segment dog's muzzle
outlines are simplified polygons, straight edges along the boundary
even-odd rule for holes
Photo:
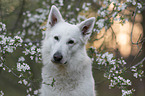
[[[56,52],[53,56],[54,61],[59,63],[63,58],[62,54],[60,52]]]
[[[63,56],[60,52],[56,52],[53,56],[53,59],[51,60],[53,63],[60,64],[66,64],[68,62],[63,63],[62,60],[63,60]]]

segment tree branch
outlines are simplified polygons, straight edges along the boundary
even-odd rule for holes
[[[2,10],[2,6],[1,2],[3,1],[0,0],[0,16],[2,23],[3,21]]]
[[[137,45],[141,43],[145,42],[145,38],[142,38],[142,40],[139,42],[139,40],[137,42],[133,42],[132,37],[133,36],[133,28],[134,28],[134,24],[135,24],[135,18],[137,13],[137,6],[134,13],[133,24],[132,24],[132,29],[131,29],[131,43]],[[140,38],[139,39],[140,39]]]
[[[20,11],[17,19],[12,29],[12,32],[15,30],[18,25],[19,21],[23,14],[24,7],[25,3],[25,0],[22,1],[22,2]]]

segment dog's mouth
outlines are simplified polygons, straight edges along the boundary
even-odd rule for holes
[[[64,62],[59,61],[51,60],[52,63],[57,64],[61,64],[62,66],[62,64],[66,65],[67,63],[67,61],[63,63]]]
[[[66,62],[63,64],[67,64],[67,60]]]

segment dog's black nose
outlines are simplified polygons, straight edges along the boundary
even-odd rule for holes
[[[61,53],[60,52],[56,52],[53,56],[55,62],[58,63],[61,61],[63,57]]]

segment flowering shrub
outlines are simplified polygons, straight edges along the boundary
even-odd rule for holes
[[[48,9],[54,4],[61,10],[63,15],[65,19],[71,23],[76,23],[81,21],[87,18],[83,15],[79,14],[79,12],[88,12],[93,3],[103,5],[98,11],[97,14],[98,16],[96,21],[95,26],[93,31],[99,33],[102,28],[105,28],[105,30],[109,29],[114,22],[114,20],[119,20],[120,24],[124,24],[126,20],[129,20],[125,16],[121,15],[118,18],[119,13],[131,6],[133,6],[136,8],[134,13],[133,14],[134,18],[138,12],[139,14],[143,8],[145,4],[141,0],[135,1],[137,0],[128,0],[124,1],[118,0],[106,0],[97,2],[97,0],[89,1],[81,3],[80,6],[74,3],[75,0],[72,0],[72,4],[64,5],[69,1],[65,0],[43,0],[45,1],[41,2],[43,6],[42,7],[35,10],[35,13],[30,11],[23,12],[23,16],[27,17],[23,20],[22,29],[23,27],[22,32],[18,31],[16,36],[14,36],[8,35],[7,28],[6,30],[6,25],[1,22],[0,23],[0,68],[12,74],[18,78],[18,83],[23,85],[27,88],[26,89],[27,96],[34,96],[39,94],[38,90],[37,88],[33,88],[33,82],[40,82],[40,80],[34,80],[32,79],[33,73],[31,72],[31,68],[29,62],[27,62],[26,57],[27,57],[31,60],[36,63],[41,63],[40,39],[37,39],[45,36],[46,23],[49,11]],[[132,86],[132,81],[128,78],[125,77],[125,75],[128,71],[132,72],[132,75],[136,78],[142,79],[144,72],[142,69],[143,65],[144,64],[142,64],[145,59],[145,58],[140,62],[138,64],[134,65],[127,66],[127,64],[123,58],[118,58],[114,57],[114,55],[108,52],[98,52],[94,47],[90,47],[88,52],[90,57],[92,58],[93,63],[93,67],[98,69],[104,71],[104,77],[110,82],[109,87],[110,88],[118,87],[121,91],[122,96],[128,96],[132,95],[135,90]],[[10,54],[16,52],[14,51],[19,48],[23,48],[22,52],[19,54],[23,54],[17,59],[17,61],[14,67],[12,68],[5,64],[6,60],[6,54]],[[113,10],[108,10],[111,3],[113,6]],[[0,91],[0,96],[4,95],[3,91]],[[54,81],[52,84],[46,84],[49,86],[53,86]],[[74,17],[74,12],[68,10],[73,10],[75,11],[75,15]]]
[[[142,11],[139,11],[143,8],[143,4],[142,0],[141,1],[131,0],[127,0],[124,2],[123,2],[120,0],[104,0],[103,3],[104,6],[99,9],[98,12],[99,16],[97,18],[96,26],[95,28],[97,32],[101,32],[100,31],[104,26],[106,30],[109,29],[114,22],[114,20],[119,20],[121,24],[124,24],[127,19],[128,22],[128,19],[124,16],[117,17],[119,14],[120,13],[125,9],[126,9],[131,5],[135,6],[136,7],[135,14],[132,15],[136,15],[136,13],[140,13]],[[111,4],[113,5],[113,10],[109,11],[108,9]]]
[[[127,89],[129,88],[127,87],[132,85],[132,83],[130,79],[126,79],[123,77],[122,77],[127,71],[127,69],[125,65],[128,64],[122,59],[124,58],[118,59],[114,58],[113,54],[109,54],[108,52],[100,54],[97,52],[95,48],[91,47],[89,50],[90,55],[92,59],[94,66],[98,68],[96,69],[103,70],[104,70],[104,77],[108,79],[110,82],[109,88],[114,88],[116,86],[123,91],[120,92],[122,92],[122,96],[125,96],[132,95],[135,90],[136,89],[131,88],[133,89]],[[137,68],[133,66],[132,66],[130,70],[131,71],[136,72],[132,75],[134,76],[134,74],[137,74],[136,78],[138,77],[142,78],[143,76],[144,71],[140,69],[140,71],[137,71]],[[142,64],[138,64],[141,66],[142,66]]]
[[[0,96],[4,96],[4,95],[3,91],[0,91]]]
[[[32,90],[31,85],[32,87],[31,78],[32,75],[30,71],[31,70],[29,65],[25,62],[25,58],[23,57],[24,55],[18,58],[18,62],[17,62],[15,67],[14,68],[10,68],[5,64],[6,58],[5,54],[13,53],[16,49],[18,47],[25,47],[25,49],[22,54],[28,55],[29,54],[32,61],[35,57],[36,62],[40,61],[41,59],[40,50],[40,48],[36,48],[36,46],[29,43],[30,44],[27,44],[23,43],[23,42],[22,38],[18,36],[14,36],[13,38],[9,36],[5,36],[7,35],[6,25],[2,23],[1,24],[0,22],[1,26],[0,28],[3,33],[4,34],[0,35],[0,66],[3,70],[7,70],[10,74],[11,73],[18,78],[19,78],[20,81],[17,82],[20,84],[22,84],[26,86],[27,88],[26,92],[28,93],[28,96],[32,95],[32,94],[36,95],[38,94],[38,90],[34,90],[33,94],[32,92]],[[1,96],[5,95],[4,94],[1,90]],[[38,60],[39,58],[40,60]],[[18,72],[15,72],[16,71]]]
[[[20,57],[17,64],[17,70],[20,71],[24,71],[25,73],[26,70],[30,70],[29,64],[28,66],[25,62],[24,64],[25,58],[24,57]]]
[[[140,78],[140,81],[142,81],[142,77],[144,76],[144,71],[142,70],[143,66],[143,62],[145,59],[145,58],[143,59],[142,60],[142,61],[135,65],[131,67],[130,68],[132,72],[134,77],[136,78]]]

